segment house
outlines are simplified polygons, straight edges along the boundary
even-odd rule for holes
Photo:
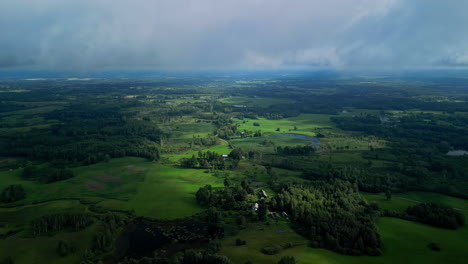
[[[256,212],[257,211],[259,206],[258,203],[254,203],[252,207],[252,212]]]
[[[228,158],[228,154],[223,154],[222,156],[221,154],[221,159],[225,160],[226,159]]]
[[[281,213],[283,217],[288,218],[288,214],[284,211]]]
[[[270,212],[269,215],[271,218],[275,219],[279,218],[278,214],[275,212]]]
[[[263,199],[268,198],[268,196],[264,190],[263,189],[259,191],[260,198],[262,199],[263,197]]]

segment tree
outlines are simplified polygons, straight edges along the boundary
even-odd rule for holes
[[[66,241],[60,240],[57,245],[57,246],[56,250],[59,255],[63,257],[68,255],[69,254],[74,252],[75,251],[75,247]]]
[[[431,202],[432,203],[420,203],[413,206],[408,207],[406,211],[408,215],[412,216],[418,221],[435,226],[440,227],[452,229],[456,229],[464,225],[464,216],[458,211],[449,207]]]
[[[441,249],[440,245],[437,243],[432,242],[428,244],[428,247],[433,250],[436,251],[440,251]]]
[[[14,264],[14,262],[13,258],[10,256],[6,258],[1,262],[0,263],[3,264]]]
[[[279,260],[278,264],[295,264],[296,262],[295,258],[292,256],[285,256],[283,257],[282,257],[280,261]]]
[[[20,200],[24,198],[26,194],[24,189],[21,184],[16,184],[14,185],[10,185],[8,186],[4,189],[3,190],[0,195],[0,201],[5,203],[9,203],[14,202]]]
[[[196,196],[197,202],[203,205],[210,205],[212,201],[212,186],[210,185],[206,185],[203,187],[199,188],[199,189],[196,194]]]
[[[233,149],[231,152],[230,151],[229,157],[234,160],[241,160],[243,156],[243,152],[242,149],[238,148]]]
[[[257,214],[260,220],[265,220],[267,215],[268,209],[266,204],[264,200],[261,200],[260,204],[259,202],[259,207],[257,211]]]
[[[221,220],[221,213],[214,207],[210,207],[207,212],[207,221],[208,221],[212,223],[219,223]]]
[[[229,178],[225,178],[224,182],[224,186],[227,187],[231,186],[232,182]]]
[[[240,225],[245,225],[246,223],[246,218],[244,216],[240,215],[236,220],[237,224]]]
[[[391,196],[392,198],[391,193],[390,189],[387,189],[385,195],[387,200],[391,200]]]
[[[239,239],[241,238],[237,238],[236,241],[236,246],[239,246],[246,245],[246,241],[244,240]]]

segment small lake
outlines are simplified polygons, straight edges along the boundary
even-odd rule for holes
[[[459,156],[468,155],[468,151],[462,150],[454,150],[447,152],[446,155],[451,156]]]
[[[319,147],[320,143],[320,140],[316,137],[309,136],[298,134],[286,133],[282,133],[278,135],[282,135],[297,138],[306,140],[310,141],[312,146],[315,147]]]

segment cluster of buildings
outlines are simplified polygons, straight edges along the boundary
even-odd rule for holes
[[[264,199],[268,198],[268,196],[266,192],[263,189],[259,191],[259,193],[260,199]],[[259,208],[259,204],[258,203],[254,203],[252,206],[251,211],[253,212],[257,212]],[[274,212],[270,212],[269,215],[274,219],[280,218],[279,217],[278,213]],[[285,218],[287,219],[289,218],[288,214],[284,211],[280,214]]]

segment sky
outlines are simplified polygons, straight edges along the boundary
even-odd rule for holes
[[[376,69],[453,68],[468,67],[468,1],[461,0],[267,0],[51,0],[0,0],[0,70],[21,67],[32,67],[48,69],[85,70],[113,68],[199,69],[270,69],[293,68]]]

